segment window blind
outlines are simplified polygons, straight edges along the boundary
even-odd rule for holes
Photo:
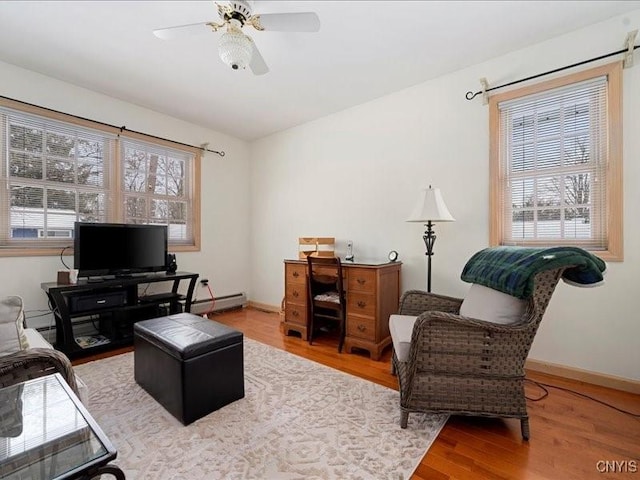
[[[0,111],[0,141],[2,160],[0,194],[1,201],[0,216],[0,245],[6,247],[41,248],[65,246],[72,243],[74,221],[106,221],[110,214],[109,180],[115,148],[115,136],[108,133],[2,107]]]
[[[500,180],[502,185],[503,245],[567,244],[581,246],[590,250],[605,250],[607,246],[607,157],[608,153],[607,88],[607,77],[604,76],[532,95],[498,103],[500,130],[499,146],[500,168]]]
[[[121,139],[121,157],[123,161],[122,180],[124,200],[124,219],[126,223],[160,224],[168,226],[169,239],[172,244],[189,244],[194,242],[192,201],[193,195],[192,173],[196,156],[192,153],[135,140]]]

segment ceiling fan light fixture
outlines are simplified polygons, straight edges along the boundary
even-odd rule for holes
[[[243,27],[250,27],[258,31],[305,32],[317,32],[320,28],[320,21],[317,14],[313,12],[268,13],[259,15],[253,13],[253,1],[245,0],[216,0],[219,20],[163,28],[152,31],[156,37],[167,40],[198,32],[202,32],[208,29],[214,32],[219,32],[226,28],[226,32],[221,36],[218,45],[219,56],[224,63],[230,66],[235,70],[249,68],[254,75],[264,75],[270,71],[256,44],[251,37],[243,33]]]
[[[219,44],[219,55],[223,62],[231,67],[235,70],[245,68],[250,64],[253,51],[252,41],[237,28],[229,28],[227,32],[222,35]]]

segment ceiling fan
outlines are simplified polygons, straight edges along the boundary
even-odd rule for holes
[[[251,1],[236,0],[222,3],[216,3],[220,18],[219,22],[212,21],[157,29],[152,32],[156,37],[167,40],[196,33],[204,28],[209,28],[215,32],[226,27],[226,31],[221,37],[219,43],[219,55],[223,62],[235,70],[249,67],[255,75],[261,75],[267,73],[269,69],[251,37],[243,33],[242,28],[249,25],[259,31],[312,32],[317,32],[320,28],[320,20],[315,12],[253,14]]]

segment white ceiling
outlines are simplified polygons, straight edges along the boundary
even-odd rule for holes
[[[249,70],[233,71],[219,60],[216,43],[222,33],[203,30],[202,34],[169,41],[156,38],[151,30],[170,26],[218,20],[217,9],[212,1],[0,1],[0,60],[243,139],[251,140],[303,123],[608,18],[640,8],[639,1],[254,1],[254,13],[317,12],[322,25],[319,33],[258,32],[247,26],[245,30],[254,40],[271,70],[267,75],[255,76]]]

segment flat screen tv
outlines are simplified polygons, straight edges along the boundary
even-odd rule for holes
[[[78,276],[82,277],[111,275],[120,276],[125,276],[137,273],[166,271],[166,261],[168,250],[168,235],[166,226],[158,225],[98,223],[75,222],[74,241],[74,268],[79,270]]]

